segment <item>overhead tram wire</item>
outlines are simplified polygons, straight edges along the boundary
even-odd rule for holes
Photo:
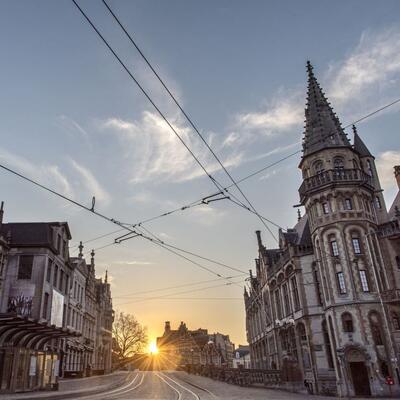
[[[113,299],[118,299],[129,298],[133,296],[136,296],[150,293],[168,291],[174,289],[178,289],[180,288],[194,286],[202,284],[214,282],[223,280],[225,278],[216,278],[214,279],[207,280],[197,281],[199,282],[186,283],[178,285],[165,287],[162,288],[149,290],[145,291],[133,292],[123,295],[117,296],[113,296]],[[245,275],[248,275],[248,273],[244,274],[240,274],[233,276],[231,276],[228,278],[235,279]]]
[[[245,281],[243,280],[239,280],[241,281],[231,282],[227,282],[223,284],[215,285],[208,286],[189,290],[185,291],[182,291],[165,295],[161,296],[151,296],[139,299],[135,301],[131,301],[120,303],[115,304],[115,306],[118,306],[127,304],[131,304],[145,301],[163,298],[167,298],[173,296],[197,292],[210,289],[233,285]]]
[[[200,131],[167,86],[163,80],[153,67],[150,62],[128,32],[115,14],[105,0],[102,0],[103,3],[136,49],[159,81],[165,89],[171,98],[199,137],[231,181],[233,186],[238,190],[245,200],[252,211],[259,219],[277,243],[278,240],[275,235],[255,208],[252,203],[234,179],[230,172],[226,168],[220,159],[206,140]],[[236,202],[229,198],[229,200],[234,202],[234,204],[244,206],[238,198],[236,198]],[[225,191],[235,198],[234,195],[225,188]],[[243,207],[248,210],[250,208]],[[73,0],[75,4],[75,0]]]
[[[56,191],[45,186],[34,180],[23,175],[12,169],[0,164],[0,168],[1,168],[10,173],[30,183],[63,199],[68,202],[77,206],[93,214],[126,230],[130,233],[134,234],[139,237],[146,239],[152,243],[159,246],[176,255],[209,272],[221,278],[228,279],[220,274],[175,251],[159,243],[155,240],[146,236],[127,226],[115,219],[107,216],[95,210],[94,207],[90,208]],[[100,248],[108,247],[116,243],[110,243]]]
[[[148,93],[134,76],[130,70],[118,55],[116,52],[97,28],[88,16],[79,5],[76,0],[71,0],[79,11],[89,24],[106,46],[136,85],[150,103],[168,126],[179,140],[206,175],[212,182],[217,189],[221,192],[222,185],[210,174],[202,163],[193,152],[186,143],[161,110],[152,99]]]

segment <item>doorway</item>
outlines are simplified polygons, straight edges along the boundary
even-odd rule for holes
[[[349,362],[349,365],[352,379],[354,391],[356,396],[370,396],[371,394],[367,366],[366,368],[365,362],[358,361],[356,362]]]

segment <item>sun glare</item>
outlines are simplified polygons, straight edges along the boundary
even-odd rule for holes
[[[158,352],[158,350],[156,342],[151,342],[149,346],[149,353],[152,354],[157,354]]]

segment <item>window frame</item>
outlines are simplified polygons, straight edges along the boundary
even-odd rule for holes
[[[361,287],[362,291],[366,293],[370,292],[370,286],[367,271],[364,269],[360,270],[359,271],[359,275]]]
[[[18,265],[17,279],[20,280],[31,280],[32,278],[34,260],[34,256],[32,255],[31,255],[24,254],[19,256]],[[30,261],[29,263],[23,262],[25,261],[29,259]],[[28,268],[28,270],[23,270],[23,268]]]
[[[336,273],[337,282],[338,286],[339,294],[347,294],[347,290],[345,278],[343,271],[340,271]]]
[[[331,255],[334,257],[338,257],[340,253],[339,251],[339,247],[336,238],[335,238],[331,240],[330,241]]]
[[[352,242],[353,251],[355,255],[361,255],[362,253],[361,243],[359,237],[353,237],[351,238]]]
[[[345,203],[344,201],[345,209],[346,210],[353,210],[353,206],[352,199],[350,198],[345,198]]]
[[[330,213],[330,207],[328,202],[324,202],[323,204],[322,202],[322,208],[323,214],[327,215],[328,214]]]

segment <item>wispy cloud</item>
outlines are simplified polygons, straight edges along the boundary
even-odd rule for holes
[[[135,260],[129,260],[125,261],[113,261],[112,264],[115,265],[127,266],[138,265],[154,265],[154,263],[149,261]]]
[[[388,151],[381,153],[377,156],[376,160],[376,164],[381,184],[384,190],[394,190],[397,186],[396,180],[395,180],[393,167],[396,165],[400,165],[400,151]]]
[[[102,207],[106,206],[110,203],[111,197],[110,195],[101,185],[90,170],[72,159],[70,161],[72,166],[78,173],[81,179],[81,185],[86,193],[88,193],[96,197],[96,203],[102,206]]]
[[[144,111],[140,120],[134,121],[128,121],[115,118],[111,118],[103,122],[102,127],[117,136],[123,146],[125,153],[125,159],[131,160],[132,166],[131,183],[138,183],[155,179],[159,180],[181,182],[191,180],[203,176],[204,172],[161,117],[151,111]],[[210,174],[221,168],[217,163],[213,161],[205,147],[187,125],[176,115],[168,118],[182,139],[206,167]],[[229,154],[221,156],[226,167],[234,167],[240,164],[243,156],[240,152],[233,151]],[[206,140],[211,141],[216,137],[210,133],[204,133]],[[213,145],[217,152],[223,147],[215,141]]]
[[[29,160],[21,156],[12,153],[4,149],[0,148],[0,160],[7,166],[14,169],[18,172],[24,174],[30,178],[38,181],[43,184],[51,187],[69,197],[73,197],[74,191],[67,177],[61,172],[59,167],[56,165],[42,163],[36,164]]]

